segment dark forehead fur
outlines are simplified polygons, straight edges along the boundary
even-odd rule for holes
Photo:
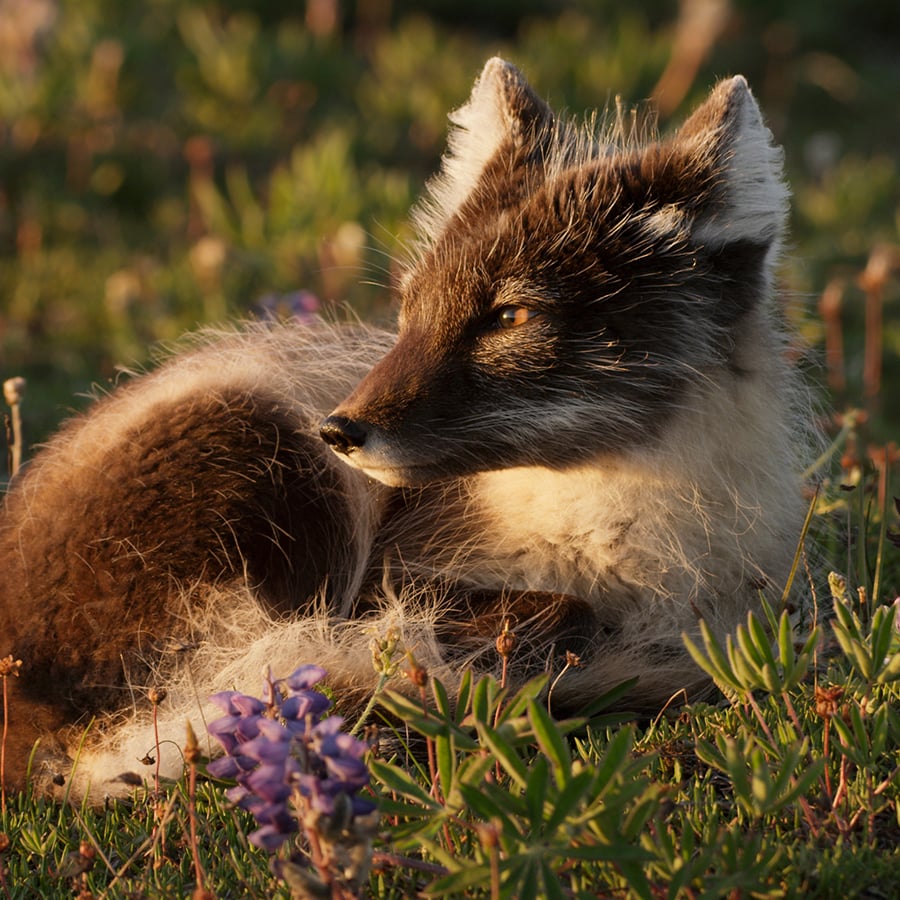
[[[691,242],[689,232],[678,223],[697,208],[715,205],[718,186],[715,170],[706,157],[696,158],[672,141],[645,147],[607,148],[582,162],[557,169],[548,156],[536,159],[515,145],[489,162],[480,181],[436,241],[418,261],[411,274],[406,295],[406,305],[417,305],[417,299],[432,304],[437,294],[462,315],[472,310],[459,305],[463,293],[489,304],[504,279],[531,280],[535,288],[553,288],[554,282],[579,278],[596,289],[598,281],[608,281],[610,293],[635,278],[657,280],[660,287],[672,287],[689,274],[696,275],[697,256],[704,256],[704,248]],[[552,129],[539,142],[547,150]],[[580,299],[568,283],[570,300]]]
[[[758,227],[748,236],[737,230],[725,253],[721,240],[694,228],[696,223],[728,215],[731,144],[739,138],[741,106],[750,96],[742,80],[722,83],[676,135],[660,140],[644,123],[620,114],[610,127],[579,126],[556,118],[513,67],[505,66],[496,79],[501,135],[463,197],[458,198],[439,228],[427,235],[405,281],[403,319],[460,318],[514,298],[496,296],[505,279],[514,278],[540,292],[564,284],[559,297],[570,303],[604,299],[633,288],[631,296],[618,299],[622,310],[677,288],[684,295],[665,299],[670,306],[703,295],[721,297],[727,287],[728,300],[710,311],[710,325],[732,322],[751,305],[766,275],[764,261],[778,227],[777,209],[770,228]],[[480,102],[477,83],[470,104]],[[642,316],[655,313],[643,303]]]

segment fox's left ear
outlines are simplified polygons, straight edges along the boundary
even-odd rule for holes
[[[419,236],[426,241],[436,241],[451,219],[471,196],[483,178],[490,164],[503,154],[505,172],[511,173],[517,168],[541,160],[542,145],[551,134],[555,120],[552,112],[545,102],[536,95],[519,70],[511,64],[495,56],[487,62],[475,83],[468,102],[449,116],[452,126],[440,172],[428,185],[427,193],[413,213]]]
[[[692,115],[677,133],[674,142],[686,158],[701,162],[697,174],[707,182],[696,194],[700,202],[694,214],[693,236],[709,247],[723,246],[739,240],[770,248],[766,258],[771,262],[779,250],[787,219],[789,192],[783,178],[783,154],[764,123],[758,106],[744,77],[736,76],[718,84],[705,102]]]

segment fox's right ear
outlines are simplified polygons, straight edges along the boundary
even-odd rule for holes
[[[495,56],[488,60],[474,85],[468,102],[449,116],[453,126],[448,137],[448,145],[439,174],[429,182],[426,192],[412,215],[421,241],[428,243],[435,241],[479,184],[489,164],[501,153],[510,158],[504,162],[507,173],[541,156],[543,143],[552,131],[554,116],[547,104],[536,95],[519,70],[513,65]]]

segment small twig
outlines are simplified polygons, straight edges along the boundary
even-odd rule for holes
[[[507,687],[509,659],[517,647],[518,639],[510,629],[510,620],[505,617],[502,629],[495,642],[495,648],[501,659],[501,672],[500,687],[502,691]],[[493,727],[497,728],[502,712],[503,706],[502,702],[498,702],[494,715]],[[499,782],[500,776],[499,761],[496,765],[496,776]]]
[[[204,883],[205,877],[200,858],[197,830],[196,797],[196,785],[197,761],[200,755],[199,746],[196,736],[190,722],[187,722],[187,737],[184,752],[184,757],[188,766],[188,807],[189,833],[196,885],[194,893],[194,898],[211,898],[212,894],[206,890]]]
[[[654,719],[652,721],[648,730],[648,734],[651,734],[656,728],[669,707],[681,696],[684,704],[688,703],[688,697],[687,690],[682,687],[670,696]]]
[[[787,691],[784,691],[781,696],[790,717],[799,735],[803,735],[804,732],[797,713]]]
[[[842,802],[848,790],[848,784],[847,771],[848,761],[846,755],[842,754],[841,759],[841,764],[839,770],[839,778],[838,787],[834,797],[833,808],[836,810]]]
[[[552,705],[552,695],[557,685],[570,668],[577,668],[581,666],[581,660],[578,655],[570,651],[566,651],[566,660],[565,665],[549,686],[547,697],[547,708],[551,715],[553,714]]]
[[[9,715],[8,704],[7,676],[3,674],[2,681],[3,713],[3,719],[2,740],[0,740],[0,811],[5,818],[7,809],[6,794],[5,762]]]
[[[148,692],[148,698],[152,705],[152,713],[154,733],[155,759],[154,788],[154,792],[158,796],[160,792],[160,771],[161,761],[160,744],[158,724],[158,708],[165,698],[167,692],[163,689],[151,688]]]
[[[492,821],[478,826],[478,832],[482,846],[489,853],[491,876],[491,900],[499,900],[501,887],[500,874],[499,833],[499,829],[496,822]]]

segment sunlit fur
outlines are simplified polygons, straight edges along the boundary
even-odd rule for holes
[[[763,587],[781,592],[799,534],[804,510],[800,479],[811,435],[806,394],[787,360],[787,340],[772,293],[788,207],[780,157],[744,79],[725,80],[674,136],[659,139],[619,116],[610,126],[578,126],[554,115],[511,64],[489,60],[466,103],[454,116],[447,158],[412,216],[419,232],[401,283],[398,335],[352,325],[255,326],[196,338],[150,375],[134,379],[63,430],[14,484],[0,522],[0,634],[25,666],[13,688],[9,761],[16,784],[37,737],[36,776],[103,797],[153,774],[137,760],[156,753],[146,688],[168,688],[158,712],[162,774],[177,775],[186,718],[202,734],[205,697],[222,688],[257,692],[265,666],[282,675],[305,661],[323,665],[344,708],[358,709],[376,683],[368,642],[391,631],[452,691],[465,667],[497,671],[494,639],[507,617],[519,641],[508,676],[516,682],[544,670],[560,673],[566,649],[582,656],[557,682],[548,701],[554,713],[572,712],[628,677],[640,679],[624,702],[629,709],[654,713],[680,691],[693,698],[708,686],[680,641],[702,618],[721,636],[744,617]],[[332,451],[318,439],[318,422],[330,413]],[[96,719],[71,770],[84,726]]]

